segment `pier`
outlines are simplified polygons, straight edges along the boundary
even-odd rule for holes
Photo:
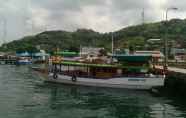
[[[0,56],[0,65],[5,65],[3,64],[10,65],[15,65],[17,61],[17,58],[15,57],[4,56]]]
[[[167,76],[165,80],[165,85],[162,90],[163,94],[169,94],[175,96],[184,97],[185,99],[186,95],[186,91],[185,93],[186,89],[186,69],[184,69],[173,67],[169,67],[168,70]]]
[[[16,63],[16,59],[0,59],[0,65],[5,65],[3,64],[10,65],[15,65]]]
[[[170,67],[168,68],[169,72],[177,73],[184,74],[186,75],[186,69],[183,69],[174,67]]]

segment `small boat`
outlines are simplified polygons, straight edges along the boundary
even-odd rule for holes
[[[30,58],[22,57],[18,57],[20,58],[16,61],[16,65],[27,65],[32,64],[32,62]]]
[[[66,61],[60,60],[56,61],[55,59],[50,60],[49,65],[48,72],[48,78],[45,79],[45,81],[66,84],[77,85],[88,86],[101,87],[120,88],[135,89],[139,89],[146,90],[151,89],[154,87],[159,87],[164,86],[165,73],[163,69],[159,68],[157,68],[155,61],[157,57],[155,57],[152,55],[143,55],[139,54],[141,55],[114,55],[111,57],[115,59],[119,62],[111,63],[109,63],[101,61],[99,59],[88,61],[72,61],[64,60]]]

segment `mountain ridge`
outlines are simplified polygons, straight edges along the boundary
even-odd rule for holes
[[[61,30],[51,31],[47,31],[37,34],[33,36],[28,36],[24,37],[19,40],[15,40],[6,44],[2,45],[0,49],[2,51],[21,51],[28,50],[32,51],[36,50],[37,45],[38,46],[42,49],[46,50],[48,52],[55,50],[56,47],[60,48],[61,50],[65,50],[78,51],[80,46],[104,47],[109,50],[111,49],[111,37],[112,33],[111,32],[105,33],[100,33],[95,31],[91,29],[79,29],[73,32]],[[186,48],[186,43],[185,45],[186,37],[186,20],[177,19],[173,19],[165,23],[164,21],[152,23],[148,23],[141,25],[130,26],[117,31],[113,32],[115,46],[119,48],[124,48],[132,46],[136,48],[141,47],[138,49],[143,49],[146,47],[143,47],[147,42],[148,39],[164,39],[165,37],[170,40],[176,41],[176,43],[180,43],[180,44],[182,48]]]

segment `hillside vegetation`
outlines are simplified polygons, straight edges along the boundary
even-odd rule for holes
[[[111,33],[102,33],[96,32],[90,29],[78,29],[78,30],[74,32],[60,31],[46,31],[36,35],[32,36],[28,36],[23,38],[19,40],[15,40],[6,44],[5,44],[1,47],[1,51],[22,51],[26,50],[28,51],[32,51],[32,52],[37,50],[36,47],[40,47],[40,48],[50,52],[56,49],[56,47],[61,48],[59,49],[65,50],[78,51],[81,45],[82,46],[89,46],[104,47],[109,50],[111,49]],[[182,48],[186,48],[186,20],[174,19],[166,23],[164,22],[151,23],[142,25],[139,25],[127,27],[115,32],[113,32],[114,38],[115,47],[120,48],[127,48],[132,46],[133,47],[138,50],[143,49],[149,49],[158,48],[158,49],[163,47],[163,41],[160,41],[159,44],[154,47],[152,45],[148,45],[147,40],[150,39],[161,39],[166,38],[170,41],[168,42],[174,42],[172,43],[168,44],[172,46],[179,43]]]

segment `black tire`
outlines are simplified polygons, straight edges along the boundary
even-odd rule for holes
[[[57,79],[58,77],[57,73],[54,73],[53,76],[54,79]]]
[[[71,79],[73,81],[71,82],[76,82],[77,80],[76,76],[74,74]]]

